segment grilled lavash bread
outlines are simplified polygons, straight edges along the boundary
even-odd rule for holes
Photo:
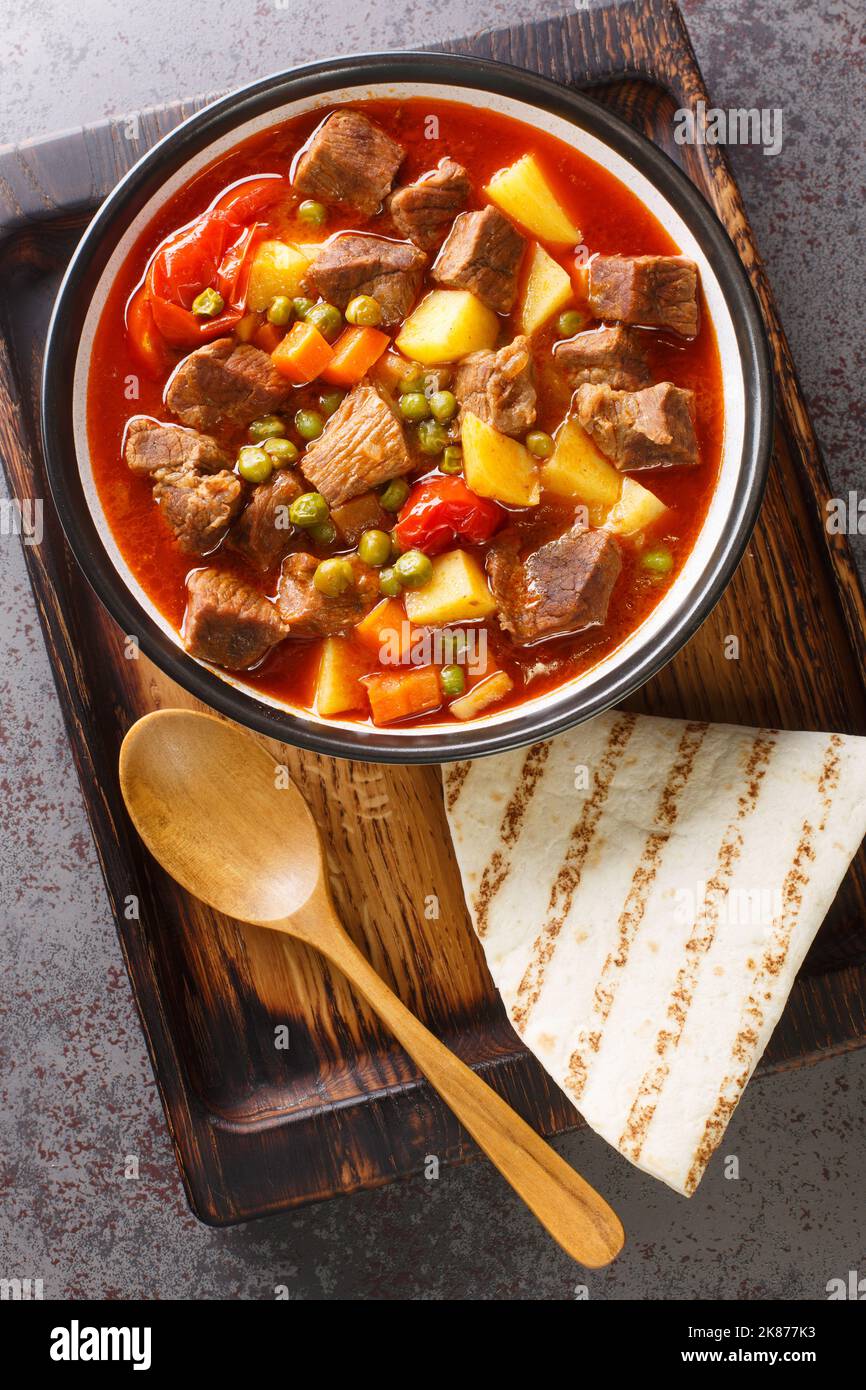
[[[783,1010],[795,976],[866,830],[866,739],[839,735],[759,730],[611,712],[549,742],[445,769],[445,802],[469,910],[492,975],[519,1035],[592,1126],[632,1162],[685,1195],[692,1195]]]

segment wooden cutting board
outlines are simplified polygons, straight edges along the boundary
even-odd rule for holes
[[[66,262],[93,209],[142,151],[201,104],[180,103],[12,150],[0,157],[0,446],[14,496],[45,499],[45,540],[25,552],[88,811],[178,1158],[193,1210],[205,1221],[224,1224],[418,1172],[428,1153],[450,1162],[475,1152],[467,1137],[339,976],[301,946],[220,917],[175,888],[144,853],[125,817],[115,776],[119,744],[130,723],[150,709],[196,703],[143,658],[125,660],[120,632],[101,609],[69,554],[48,497],[38,438],[39,369],[48,313]],[[662,0],[605,7],[449,43],[445,49],[500,59],[585,88],[654,140],[685,168],[730,230],[761,301],[774,355],[778,413],[774,461],[762,517],[743,563],[723,600],[694,640],[630,703],[652,713],[797,728],[866,732],[866,689],[863,681],[866,610],[844,536],[828,536],[822,523],[828,487],[785,339],[736,186],[720,147],[677,147],[672,138],[673,112],[707,96],[678,9]],[[443,814],[439,770],[338,762],[273,744],[306,792],[327,838],[336,898],[347,927],[408,1005],[545,1133],[554,1134],[580,1123],[577,1114],[522,1046],[506,1019],[470,928]],[[860,854],[813,948],[761,1068],[780,1069],[857,1046],[866,1040],[866,860]],[[727,635],[739,637],[739,660],[724,658]]]

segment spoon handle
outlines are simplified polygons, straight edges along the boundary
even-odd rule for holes
[[[390,990],[336,920],[333,931],[323,932],[320,918],[315,944],[340,968],[388,1027],[483,1151],[561,1247],[583,1265],[596,1269],[609,1263],[620,1252],[625,1238],[621,1223],[610,1207],[506,1102],[432,1034]]]

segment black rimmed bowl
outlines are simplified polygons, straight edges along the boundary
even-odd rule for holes
[[[771,451],[772,389],[769,356],[758,308],[745,273],[723,227],[697,191],[667,157],[604,108],[541,77],[485,60],[419,53],[392,53],[334,59],[270,76],[226,96],[187,120],[146,154],[112,192],[89,227],[66,272],[49,329],[43,380],[43,438],[52,492],[70,545],[93,588],[124,631],[137,636],[142,650],[167,674],[212,708],[264,734],[327,754],[390,762],[444,762],[498,752],[550,736],[617,703],[655,674],[697,630],[724,591],[746,546],[760,506]],[[93,335],[107,291],[127,251],[169,196],[202,168],[246,137],[310,110],[355,100],[417,96],[486,106],[555,135],[605,167],[639,196],[685,254],[697,262],[719,346],[724,389],[725,437],[719,480],[705,522],[683,570],[648,618],[619,647],[590,670],[552,692],[461,726],[454,722],[385,730],[316,716],[273,701],[242,681],[192,659],[125,565],[101,509],[90,467],[85,424],[86,389]]]

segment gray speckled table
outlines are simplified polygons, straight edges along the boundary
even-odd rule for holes
[[[586,1278],[548,1241],[486,1163],[448,1170],[433,1184],[422,1179],[222,1233],[200,1226],[185,1205],[80,799],[18,542],[0,542],[0,631],[5,659],[0,670],[0,900],[3,909],[0,1107],[0,1276],[43,1277],[46,1297],[270,1298],[281,1284],[296,1298],[572,1298],[583,1281],[594,1298],[824,1298],[827,1279],[866,1266],[864,1106],[866,1051],[750,1087],[722,1147],[740,1158],[740,1180],[725,1180],[719,1155],[689,1204],[641,1174],[586,1130],[559,1142],[559,1149],[614,1202],[630,1235],[629,1249],[612,1269]],[[683,6],[712,99],[720,105],[782,107],[786,144],[775,160],[749,148],[733,149],[732,158],[772,278],[836,490],[866,486],[862,449],[864,140],[862,7],[859,1],[690,0]],[[296,0],[284,10],[269,0],[186,0],[180,30],[176,0],[119,8],[108,0],[21,0],[4,8],[0,141],[12,141],[203,90],[214,90],[280,66],[332,52],[418,43],[525,18],[526,0],[450,0],[409,8],[383,0]],[[139,1159],[139,1177],[125,1178],[126,1156]],[[855,538],[859,563],[866,570],[866,543]],[[539,14],[567,6],[542,0]]]

